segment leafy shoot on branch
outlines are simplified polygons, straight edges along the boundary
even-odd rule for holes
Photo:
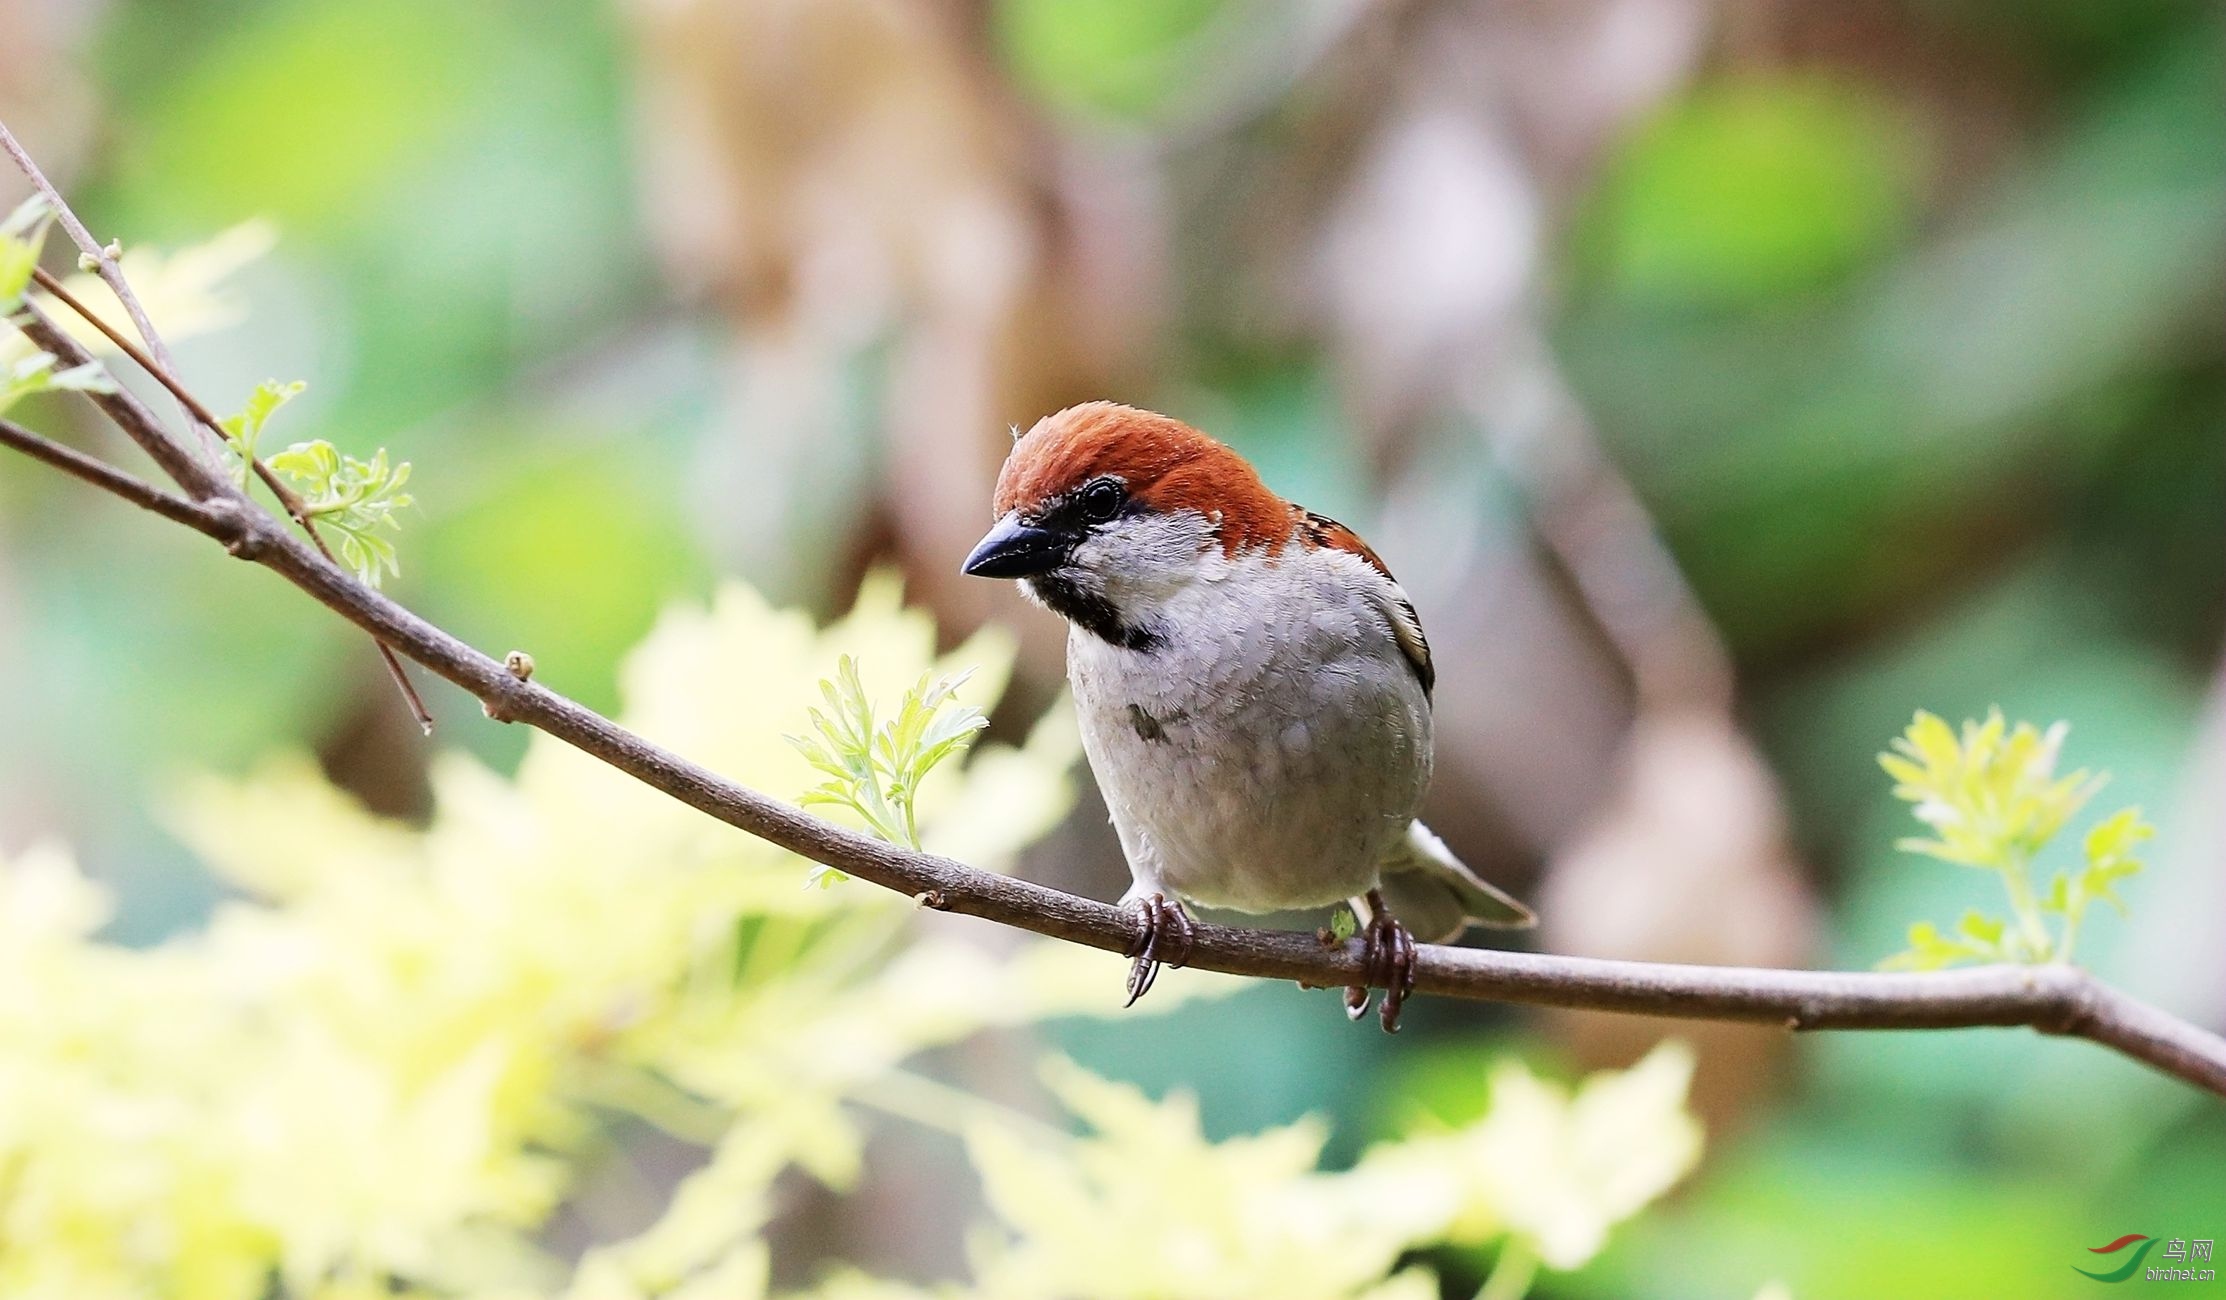
[[[878,838],[920,850],[915,795],[933,768],[965,750],[988,721],[980,711],[954,698],[972,671],[941,675],[926,673],[906,693],[894,718],[878,724],[851,655],[840,658],[835,678],[819,683],[826,707],[808,712],[815,735],[786,737],[807,761],[830,779],[801,796],[803,805],[836,805],[853,809]],[[842,873],[821,866],[810,879],[824,887],[845,878]]]
[[[415,501],[404,489],[410,474],[409,462],[391,464],[383,447],[368,462],[340,452],[328,441],[298,442],[266,459],[269,469],[285,478],[301,500],[303,518],[330,527],[338,536],[337,556],[363,583],[376,587],[385,573],[399,575],[398,554],[383,530],[399,530],[398,513]],[[301,381],[284,384],[271,380],[258,385],[241,413],[221,422],[234,456],[233,475],[245,487],[264,428],[276,411],[306,387]]]
[[[365,584],[378,586],[382,572],[400,575],[398,557],[391,540],[378,530],[399,530],[398,512],[414,504],[414,497],[402,490],[411,474],[409,462],[391,464],[383,447],[368,462],[340,453],[327,441],[300,442],[268,459],[272,469],[290,478],[303,498],[303,515],[330,527],[339,534],[338,555]]]
[[[221,425],[231,452],[231,469],[235,484],[244,488],[250,476],[252,462],[261,455],[258,444],[264,427],[277,410],[305,390],[306,383],[298,380],[283,384],[275,380],[266,380],[253,391],[241,413],[222,420]]]
[[[2088,908],[2098,898],[2126,911],[2115,885],[2142,869],[2134,850],[2155,833],[2136,808],[2124,808],[2094,826],[2082,840],[2082,862],[2053,874],[2046,891],[2035,891],[2032,875],[2034,861],[2106,780],[2081,769],[2059,778],[2054,769],[2069,725],[2060,721],[2043,732],[2025,722],[2009,727],[1997,709],[1983,722],[1966,720],[1959,734],[1940,718],[1923,710],[1879,762],[1896,783],[1894,792],[1933,833],[1899,841],[1898,848],[1999,875],[2012,913],[2007,919],[1971,911],[1947,934],[1928,921],[1910,928],[1910,948],[1881,964],[1891,969],[1932,970],[1963,961],[2038,963],[2070,961]]]

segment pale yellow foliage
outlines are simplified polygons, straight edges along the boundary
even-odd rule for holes
[[[1690,1051],[1678,1042],[1663,1042],[1629,1070],[1597,1072],[1571,1089],[1533,1075],[1519,1060],[1504,1060],[1490,1072],[1491,1107],[1481,1122],[1460,1131],[1406,1140],[1371,1152],[1361,1169],[1381,1182],[1433,1189],[1445,1198],[1449,1217],[1442,1230],[1458,1241],[1483,1241],[1506,1234],[1525,1238],[1549,1268],[1579,1268],[1600,1250],[1611,1228],[1653,1201],[1694,1167],[1702,1150],[1702,1129],[1685,1105],[1694,1063]]]
[[[1297,1299],[1436,1295],[1435,1283],[1423,1269],[1383,1276],[1404,1252],[1439,1242],[1479,1243],[1505,1235],[1520,1237],[1552,1269],[1578,1268],[1599,1251],[1610,1228],[1656,1198],[1693,1167],[1701,1148],[1699,1124],[1684,1107],[1693,1061],[1685,1047],[1666,1042],[1628,1071],[1600,1071],[1569,1092],[1509,1060],[1493,1070],[1491,1110],[1468,1128],[1382,1144],[1349,1173],[1315,1172],[1325,1132],[1312,1121],[1213,1144],[1201,1135],[1195,1101],[1179,1093],[1157,1102],[1058,1060],[1046,1066],[1046,1082],[1092,1134],[1065,1144],[1047,1144],[1009,1126],[981,1123],[970,1135],[969,1148],[1000,1226],[976,1236],[973,1250],[978,1295],[997,1299],[1064,1294],[1112,1298],[1277,1296]]]
[[[1345,1182],[1313,1173],[1327,1132],[1313,1120],[1218,1144],[1204,1141],[1194,1100],[1180,1093],[1155,1104],[1133,1088],[1094,1077],[1062,1060],[1046,1068],[1045,1081],[1093,1133],[1065,1144],[1047,1146],[1005,1126],[978,1123],[969,1134],[969,1149],[1002,1230],[985,1231],[974,1243],[975,1270],[982,1296],[1213,1297],[1279,1296],[1300,1299],[1354,1296],[1381,1279],[1413,1234],[1351,1210]]]
[[[577,1294],[623,1294],[613,1276],[740,1276],[765,1186],[791,1162],[839,1184],[856,1175],[861,1130],[844,1097],[911,1053],[997,1023],[1116,1005],[1118,963],[1082,949],[1029,947],[1002,961],[948,940],[909,942],[910,901],[865,886],[805,891],[805,865],[537,735],[514,779],[452,754],[434,765],[435,814],[422,830],[373,819],[331,788],[305,758],[279,759],[244,780],[188,779],[171,802],[173,824],[212,866],[255,897],[221,906],[203,930],[142,952],[89,941],[108,904],[56,849],[24,854],[0,878],[0,1164],[10,1175],[0,1214],[0,1293],[13,1297],[259,1297],[274,1266],[294,1294],[342,1294],[354,1279],[404,1278],[441,1292],[480,1288],[483,1277],[535,1277],[529,1237],[564,1193],[567,1153],[588,1127],[583,1103],[636,1110],[718,1150],[653,1238],[589,1258]],[[709,607],[670,614],[625,666],[626,722],[740,780],[775,790],[800,788],[809,773],[781,739],[840,652],[856,654],[877,686],[898,690],[926,669],[978,664],[969,699],[991,704],[1010,670],[1010,644],[985,635],[938,660],[930,621],[877,582],[850,615],[825,630],[730,586]],[[994,868],[1062,815],[1075,748],[1070,729],[1042,727],[1022,751],[986,745],[973,765],[939,771],[920,794],[926,831]],[[953,809],[998,809],[960,832],[945,824]],[[718,1221],[721,1232],[691,1232],[690,1212]]]
[[[2059,721],[2044,732],[2024,721],[2010,727],[1998,710],[1982,721],[1966,721],[1960,735],[1938,716],[1921,710],[1905,733],[1892,742],[1895,752],[1881,755],[1879,761],[1896,782],[1894,794],[1914,804],[1916,817],[1932,828],[1937,838],[1904,840],[1903,847],[1963,865],[1996,868],[2035,853],[2049,841],[2102,784],[2083,769],[2060,777],[2054,771],[2069,725]]]
[[[1957,864],[1997,872],[2012,910],[2008,921],[1972,910],[1947,934],[1928,921],[1910,927],[1910,948],[1882,964],[1897,968],[1930,970],[1965,961],[2070,962],[2087,912],[2096,900],[2126,909],[2116,887],[2144,869],[2137,850],[2156,833],[2135,808],[2123,808],[2092,828],[2082,841],[2084,863],[2055,872],[2044,889],[2037,889],[2030,871],[2036,859],[2106,781],[2082,769],[2060,777],[2055,771],[2069,726],[2061,721],[2043,731],[2028,723],[2009,724],[1997,709],[1983,721],[1967,720],[1959,732],[1933,713],[1921,711],[1878,762],[1895,779],[1894,795],[1912,804],[1914,814],[1934,835],[1901,840],[1898,847]],[[2060,918],[2052,932],[2048,915]]]
[[[369,816],[301,757],[278,757],[243,779],[181,778],[167,806],[176,832],[245,896],[219,906],[203,928],[140,951],[97,941],[110,901],[54,846],[0,864],[0,1294],[15,1300],[372,1300],[754,1300],[767,1294],[776,1181],[797,1170],[841,1191],[863,1178],[869,1111],[962,1131],[991,1217],[970,1240],[971,1281],[923,1286],[837,1272],[815,1294],[826,1300],[969,1296],[1259,1296],[1424,1300],[1437,1292],[1426,1269],[1391,1270],[1409,1250],[1517,1231],[1564,1267],[1691,1165],[1699,1134],[1681,1106],[1690,1061],[1665,1049],[1629,1073],[1591,1078],[1572,1096],[1510,1065],[1495,1075],[1492,1112],[1471,1128],[1383,1145],[1346,1173],[1317,1169],[1326,1130],[1314,1120],[1219,1143],[1206,1140],[1187,1096],[1158,1100],[1055,1061],[1045,1080],[1089,1131],[1078,1138],[906,1071],[907,1058],[991,1027],[1118,1008],[1120,962],[1072,944],[976,945],[991,932],[925,924],[910,900],[858,883],[805,889],[808,866],[536,734],[514,777],[452,753],[433,764],[434,812],[421,828]],[[873,694],[892,699],[923,674],[975,667],[966,702],[986,709],[1007,680],[1011,643],[988,633],[938,657],[931,623],[877,580],[847,617],[823,629],[736,586],[666,617],[624,667],[624,722],[712,768],[763,790],[803,790],[814,773],[784,740],[842,654],[856,655]],[[918,793],[925,842],[995,869],[1063,814],[1077,745],[1068,709],[1056,708],[1019,749],[990,744],[932,774]],[[609,1111],[635,1116],[706,1153],[648,1228],[561,1265],[537,1241]],[[1191,971],[1153,996],[1160,1008],[1232,982]]]

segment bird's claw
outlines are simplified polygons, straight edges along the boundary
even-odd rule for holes
[[[1135,914],[1136,934],[1125,954],[1133,960],[1126,983],[1127,999],[1123,1006],[1131,1006],[1153,986],[1162,962],[1179,968],[1187,963],[1194,935],[1193,924],[1179,904],[1171,902],[1162,894],[1154,893],[1136,899],[1129,905]]]
[[[1412,934],[1385,909],[1379,896],[1370,896],[1370,919],[1362,930],[1364,975],[1368,983],[1348,987],[1345,992],[1345,1007],[1349,1018],[1356,1021],[1366,1014],[1371,998],[1371,986],[1381,983],[1385,991],[1378,1015],[1384,1032],[1397,1033],[1405,999],[1413,991],[1418,953]]]

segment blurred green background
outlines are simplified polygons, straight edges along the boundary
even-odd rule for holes
[[[416,464],[398,597],[485,649],[529,648],[547,682],[601,708],[615,703],[614,664],[664,605],[729,575],[830,613],[872,564],[897,563],[958,636],[992,618],[1023,630],[1030,683],[1006,728],[1053,698],[1060,644],[1048,618],[953,572],[982,523],[1007,427],[1100,395],[1167,410],[1239,445],[1282,491],[1353,522],[1409,583],[1447,671],[1435,820],[1469,859],[1544,901],[1547,948],[1692,960],[1870,965],[1918,918],[1949,919],[1993,886],[1891,850],[1906,825],[1871,757],[1916,709],[2072,721],[2071,760],[2115,773],[2109,804],[2140,803],[2163,831],[2127,921],[2099,919],[2086,958],[2108,979],[2215,1027],[2226,1020],[2226,350],[2226,46],[2215,6],[2162,0],[1265,4],[1262,0],[663,0],[357,4],[334,0],[1,0],[0,110],[105,238],[178,247],[263,216],[279,243],[232,281],[245,320],[178,347],[197,389],[228,410],[266,376],[309,381],[281,430]],[[1543,1296],[1720,1297],[1778,1276],[1807,1297],[2067,1295],[2082,1249],[2124,1234],[2226,1236],[2226,1111],[2111,1054],[2010,1031],[1806,1040],[1724,1029],[1700,1035],[1710,1155],[1692,1184]],[[150,814],[173,776],[304,745],[377,809],[421,813],[427,754],[363,642],[276,581],[20,464],[0,475],[0,834],[67,837],[126,897],[118,935],[144,941],[194,921],[214,889]],[[1628,1062],[1663,1028],[1418,1005],[1397,1041],[1350,1031],[1322,998],[1265,988],[1160,1020],[1072,1029],[1065,1046],[1111,1074],[1197,1088],[1217,1133],[1327,1111],[1347,1149],[1419,1108],[1460,1116],[1488,1053],[1517,1045],[1568,1065]],[[1117,851],[1087,806],[1031,870],[1110,898],[1121,883]],[[434,683],[441,743],[512,763],[522,742]],[[1473,1287],[1484,1261],[1442,1261]]]

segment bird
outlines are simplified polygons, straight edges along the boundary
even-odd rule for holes
[[[1028,598],[1068,623],[1067,672],[1087,760],[1103,795],[1133,880],[1120,902],[1136,921],[1127,988],[1130,1004],[1151,987],[1161,963],[1183,965],[1194,935],[1190,905],[1254,914],[1352,906],[1368,982],[1385,985],[1380,1023],[1394,1033],[1415,978],[1415,934],[1443,943],[1473,923],[1514,929],[1535,924],[1533,911],[1468,868],[1416,816],[1431,776],[1434,661],[1414,605],[1381,559],[1347,526],[1279,497],[1237,451],[1181,421],[1131,406],[1097,400],[1048,414],[1015,440],[995,482],[992,527],[961,565],[965,575],[1017,581]],[[1345,1009],[1357,1021],[1369,1008],[1367,984],[1345,990]]]

